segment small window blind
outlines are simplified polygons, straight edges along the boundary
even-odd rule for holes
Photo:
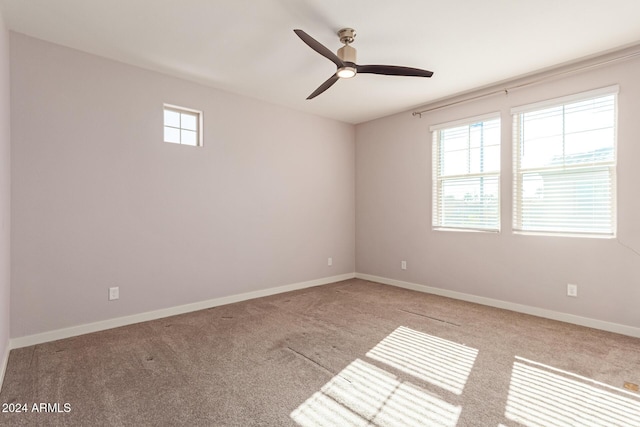
[[[500,122],[499,113],[434,126],[430,129],[433,133],[433,150],[432,155],[433,169],[433,217],[432,224],[435,229],[452,229],[486,231],[500,231]]]
[[[513,109],[514,153],[513,228],[515,232],[546,233],[607,237],[614,237],[616,228],[616,119],[617,87],[611,87],[567,97]]]

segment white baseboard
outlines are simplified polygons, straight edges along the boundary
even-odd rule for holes
[[[531,315],[578,325],[640,338],[640,328],[589,318],[574,315],[515,303],[489,298],[433,287],[382,277],[360,273],[356,273],[355,277],[361,279],[408,289],[475,303],[493,307],[500,308]]]
[[[14,349],[128,325],[191,312],[228,304],[331,283],[356,278],[403,288],[452,298],[550,319],[640,338],[640,328],[598,320],[495,299],[438,288],[377,276],[359,273],[349,273],[340,275],[239,294],[137,314],[91,323],[10,339],[9,346],[0,360],[0,391],[2,386],[10,349]]]
[[[4,354],[0,355],[0,391],[2,391],[3,382],[5,377],[6,370],[7,364],[8,366],[8,361],[10,350],[10,345],[5,348]]]
[[[355,277],[355,272],[339,275],[255,291],[218,298],[132,315],[45,332],[11,339],[9,349],[19,348],[57,340],[99,331],[186,313],[272,295],[351,279]]]

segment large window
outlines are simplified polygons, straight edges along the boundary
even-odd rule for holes
[[[515,232],[548,233],[593,236],[614,236],[616,227],[615,200],[616,160],[616,119],[617,87],[610,87],[590,92],[512,109],[514,137],[514,198],[513,227]]]
[[[164,107],[164,141],[167,142],[192,146],[202,146],[202,112],[181,107],[165,104]]]
[[[430,129],[433,133],[433,228],[438,229],[453,229],[487,231],[500,231],[500,197],[499,193],[500,175],[500,122],[499,113],[489,115],[435,126]]]

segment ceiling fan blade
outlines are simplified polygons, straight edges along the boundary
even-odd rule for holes
[[[338,74],[335,74],[332,76],[321,85],[311,94],[305,99],[309,100],[312,99],[319,95],[325,91],[338,81],[340,78],[336,75]]]
[[[292,30],[310,47],[317,52],[330,60],[335,63],[338,68],[343,67],[344,65],[343,61],[335,54],[330,50],[302,30],[298,29]]]
[[[368,73],[386,75],[406,76],[427,77],[431,77],[434,73],[431,71],[408,67],[399,66],[381,65],[356,65],[357,73]]]

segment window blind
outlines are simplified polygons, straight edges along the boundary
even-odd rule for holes
[[[616,169],[616,116],[617,88],[607,88],[609,93],[603,95],[601,90],[532,106],[519,107],[513,116],[514,146],[513,228],[515,232],[548,233],[607,237],[615,235],[616,223],[615,199]]]
[[[433,217],[432,226],[437,229],[453,229],[487,231],[500,231],[500,124],[499,113],[491,115],[432,127],[433,137]]]

